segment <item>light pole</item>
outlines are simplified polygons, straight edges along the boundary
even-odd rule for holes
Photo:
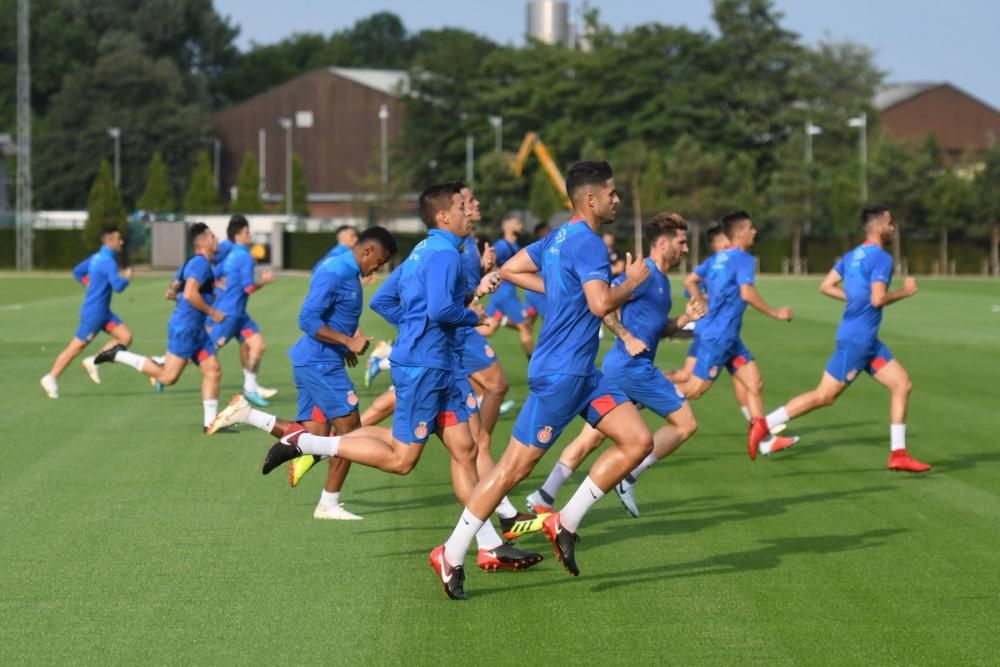
[[[116,126],[107,128],[107,132],[114,142],[114,180],[116,189],[120,187],[120,140],[121,132],[120,128]]]
[[[466,135],[466,181],[470,186],[474,179],[474,136],[471,132]]]
[[[856,117],[851,118],[847,121],[849,127],[860,129],[860,137],[859,144],[861,172],[860,170],[861,201],[863,205],[867,201],[868,197],[867,174],[867,116],[866,112],[862,112]]]
[[[496,115],[492,115],[488,117],[490,125],[495,129],[495,150],[499,153],[502,149],[502,134],[503,120],[502,116]]]
[[[806,164],[811,164],[813,157],[813,144],[812,137],[822,133],[822,128],[812,123],[811,120],[807,120],[804,127],[805,133],[805,160]]]
[[[387,134],[387,124],[390,114],[387,104],[384,103],[380,105],[378,116],[380,121],[381,175],[381,184],[383,192],[387,190],[388,176]]]
[[[258,150],[259,176],[258,193],[262,198],[266,190],[266,140],[267,136],[265,128],[259,128],[258,133]]]
[[[212,144],[213,148],[213,176],[216,189],[218,190],[220,186],[220,166],[221,140],[218,138],[203,138],[201,142],[208,144]]]
[[[289,117],[280,117],[278,121],[281,127],[285,130],[286,138],[286,172],[285,205],[286,215],[289,221],[291,221],[292,215],[292,138],[293,120]]]

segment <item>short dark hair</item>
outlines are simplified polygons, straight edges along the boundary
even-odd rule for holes
[[[342,232],[349,230],[353,230],[355,228],[351,225],[346,225],[346,224],[338,227],[335,231],[335,236],[339,236]]]
[[[99,238],[102,243],[110,236],[117,233],[121,235],[121,230],[116,227],[109,226],[102,228]]]
[[[678,231],[685,231],[689,228],[687,224],[680,214],[672,212],[661,212],[656,214],[646,226],[645,235],[648,242],[651,246],[661,237],[665,236],[669,239],[675,238]]]
[[[420,218],[430,230],[436,227],[436,216],[440,211],[447,210],[451,205],[453,196],[461,193],[461,187],[454,181],[431,186],[421,193],[418,200],[418,207]]]
[[[869,223],[885,214],[890,210],[888,206],[876,203],[872,203],[864,206],[862,209],[860,218],[862,226],[865,226]]]
[[[730,239],[732,239],[732,235],[738,225],[744,221],[748,221],[751,220],[751,216],[744,210],[737,210],[725,215],[721,221],[721,228],[724,234]]]
[[[377,243],[383,247],[390,255],[395,255],[397,251],[397,244],[394,238],[390,232],[381,226],[375,226],[365,229],[359,236],[357,247],[359,247],[367,243]]]
[[[707,228],[706,233],[706,239],[710,244],[718,235],[723,234],[723,230],[720,223],[713,223]]]
[[[549,225],[545,222],[541,222],[536,224],[533,231],[536,238],[539,238],[543,236],[548,234],[550,230]]]
[[[575,199],[575,194],[580,188],[592,185],[602,184],[613,178],[613,171],[608,161],[581,161],[572,165],[567,173],[566,184],[567,193],[570,199]]]
[[[192,244],[203,234],[209,230],[208,224],[197,222],[192,224],[188,231],[188,236],[189,240]]]
[[[227,227],[227,237],[230,241],[234,241],[237,234],[241,232],[243,228],[248,228],[249,224],[246,218],[240,214],[236,214],[231,217]]]

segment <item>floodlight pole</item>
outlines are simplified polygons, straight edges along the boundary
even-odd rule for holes
[[[378,116],[380,123],[380,145],[381,167],[381,184],[383,193],[387,190],[388,176],[387,132],[387,122],[390,115],[388,105],[384,103],[380,105]]]
[[[121,132],[120,127],[109,127],[107,131],[109,135],[113,140],[114,144],[114,180],[116,189],[120,189],[120,142]]]
[[[18,55],[16,88],[17,116],[16,216],[16,262],[18,270],[26,271],[32,269],[33,231],[31,162],[30,54],[30,13],[29,0],[19,0],[17,7],[17,51]]]
[[[293,119],[289,117],[279,117],[279,123],[285,131],[286,137],[286,183],[285,202],[286,216],[291,222],[292,214],[292,137]]]
[[[862,203],[866,202],[868,198],[867,169],[867,116],[866,112],[862,112],[856,117],[848,119],[848,126],[851,127],[859,128],[860,132],[859,146],[860,156],[860,185],[861,199]]]

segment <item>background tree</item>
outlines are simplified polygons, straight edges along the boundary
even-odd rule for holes
[[[901,238],[904,228],[922,226],[925,215],[923,195],[928,162],[925,155],[910,144],[894,140],[886,136],[876,137],[871,157],[869,172],[869,193],[871,201],[882,203],[892,210],[896,230],[893,240],[893,254],[896,267],[902,266]]]
[[[307,216],[309,213],[307,203],[307,198],[308,186],[305,177],[304,165],[300,156],[293,153],[292,158],[292,210],[296,215]]]
[[[264,208],[259,194],[260,182],[256,155],[246,151],[237,178],[237,195],[230,205],[231,212],[246,214],[262,212]]]
[[[625,208],[632,211],[632,232],[635,256],[639,256],[642,251],[642,223],[643,213],[640,183],[643,171],[648,162],[649,151],[645,143],[640,139],[632,139],[622,144],[616,152],[615,167],[615,184],[623,194]]]
[[[523,207],[525,199],[523,180],[514,176],[511,165],[513,160],[512,154],[492,151],[482,156],[478,161],[476,171],[476,194],[481,204],[482,228],[481,236],[485,238],[496,238],[499,233],[499,225],[504,215],[514,209]]]
[[[147,173],[147,179],[145,188],[137,203],[138,208],[148,211],[155,212],[171,211],[175,209],[175,201],[170,191],[170,184],[166,166],[159,151],[155,151],[150,161]]]
[[[939,245],[937,265],[939,274],[949,274],[948,248],[949,232],[967,225],[973,202],[973,193],[970,181],[962,178],[951,168],[940,169],[932,178],[930,186],[926,191],[924,204],[927,211],[927,224],[937,230]]]
[[[696,263],[701,259],[700,236],[700,226],[711,221],[719,209],[717,188],[724,175],[725,167],[722,155],[709,152],[689,135],[683,135],[672,147],[667,157],[665,186],[669,208],[681,213],[691,224],[691,262]]]
[[[794,135],[784,145],[777,155],[777,168],[771,176],[767,190],[769,217],[779,223],[791,235],[791,268],[794,273],[801,272],[801,242],[803,228],[811,213],[810,199],[812,195],[812,178],[803,161],[803,144],[798,135]]]
[[[541,221],[547,222],[556,212],[566,210],[561,194],[549,178],[544,169],[539,166],[536,170],[531,182],[531,188],[528,200],[528,209]]]
[[[975,191],[974,195],[977,214],[989,224],[990,230],[990,263],[992,276],[1000,277],[1000,145],[994,144],[983,156],[983,165],[976,175],[974,183]]]
[[[207,151],[200,151],[197,156],[196,162],[190,178],[190,184],[184,198],[183,205],[184,213],[216,213],[221,212],[222,208],[218,191],[215,185],[214,176]]]
[[[99,165],[96,177],[90,190],[87,206],[88,215],[84,226],[84,240],[88,247],[95,247],[99,244],[101,230],[110,227],[118,228],[124,238],[127,233],[127,224],[126,213],[121,196],[114,184],[111,167],[107,160],[102,160]]]

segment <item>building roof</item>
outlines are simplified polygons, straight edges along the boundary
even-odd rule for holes
[[[927,82],[923,83],[911,83],[889,84],[881,86],[877,89],[873,102],[875,108],[882,111],[908,100],[930,90],[947,84],[943,82]]]
[[[406,71],[399,70],[331,67],[327,70],[333,74],[355,82],[388,95],[399,96],[407,92],[409,85],[409,77]]]

